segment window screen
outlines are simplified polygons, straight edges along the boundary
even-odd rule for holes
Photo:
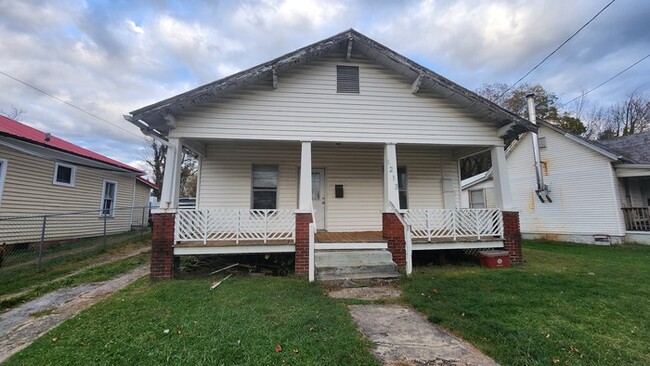
[[[102,198],[102,216],[114,216],[115,201],[116,195],[116,183],[111,181],[104,181],[104,184]]]
[[[277,195],[278,173],[278,167],[275,165],[253,165],[252,180],[252,209],[277,209]]]
[[[359,67],[355,66],[337,66],[337,93],[359,93]]]
[[[469,191],[470,195],[470,208],[485,208],[485,197],[484,193],[482,189],[478,190],[471,190]]]

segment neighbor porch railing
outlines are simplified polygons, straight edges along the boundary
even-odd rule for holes
[[[190,209],[186,210],[180,209],[176,215],[175,224],[175,242],[199,241],[206,245],[208,241],[229,241],[238,244],[244,241],[257,241],[265,244],[271,241],[278,241],[282,240],[295,241],[295,217],[294,210],[290,209],[266,210],[234,209]]]
[[[650,209],[647,207],[634,207],[630,208],[622,208],[625,220],[626,230],[633,231],[650,231]]]
[[[426,239],[430,241],[434,239],[451,239],[455,241],[458,239],[475,238],[480,240],[484,237],[503,237],[503,220],[502,215],[499,209],[410,209],[405,212],[404,218],[411,228],[410,234],[413,239]]]

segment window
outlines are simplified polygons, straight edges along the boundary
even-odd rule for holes
[[[116,192],[117,188],[117,183],[113,181],[104,180],[101,204],[101,216],[107,216],[114,217],[115,213]]]
[[[75,178],[76,168],[75,166],[59,163],[55,163],[55,168],[54,175],[53,184],[57,185],[68,186],[74,186],[75,182]]]
[[[484,208],[486,207],[485,202],[485,197],[484,192],[481,188],[477,190],[470,190],[469,192],[470,208]]]
[[[277,209],[277,193],[278,173],[278,169],[277,165],[253,165],[252,170],[252,209]]]
[[[397,172],[398,177],[398,181],[399,199],[400,209],[408,209],[408,203],[407,182],[407,178],[406,167],[398,167]]]
[[[4,185],[7,168],[7,160],[5,159],[0,159],[0,204],[1,202]]]
[[[360,92],[359,83],[359,67],[355,66],[343,66],[337,65],[337,93],[354,93],[358,94]]]

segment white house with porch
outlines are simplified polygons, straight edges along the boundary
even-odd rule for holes
[[[412,251],[421,250],[485,248],[508,248],[513,262],[521,263],[518,216],[513,208],[506,167],[503,138],[537,130],[534,125],[351,29],[260,65],[131,112],[125,118],[169,147],[159,210],[153,213],[152,279],[171,278],[174,256],[189,255],[295,252],[295,271],[310,278],[396,276],[395,267],[403,267],[410,274]],[[460,209],[459,158],[490,149],[494,161],[496,209]],[[178,209],[180,166],[183,148],[199,155],[199,173],[196,209]]]
[[[611,244],[634,243],[650,244],[650,132],[599,141],[587,140],[574,135],[548,122],[540,121],[538,132],[543,178],[549,189],[548,199],[542,201],[534,194],[536,182],[533,151],[531,147],[532,134],[526,134],[508,148],[506,153],[512,189],[513,203],[520,214],[522,236],[526,239],[552,240],[605,245]],[[497,207],[494,201],[494,187],[491,170],[462,181],[461,207]]]

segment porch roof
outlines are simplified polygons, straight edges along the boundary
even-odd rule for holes
[[[537,127],[525,119],[504,109],[492,102],[399,54],[354,30],[350,29],[331,37],[302,48],[270,61],[172,97],[133,111],[123,117],[138,127],[145,133],[165,137],[175,125],[174,115],[183,110],[206,103],[216,97],[231,93],[245,86],[264,80],[272,81],[277,72],[281,72],[303,64],[340,48],[346,49],[350,46],[380,64],[404,76],[420,82],[420,88],[426,88],[438,93],[461,106],[485,118],[486,122],[495,123],[505,136],[514,137],[526,131],[536,131]]]

